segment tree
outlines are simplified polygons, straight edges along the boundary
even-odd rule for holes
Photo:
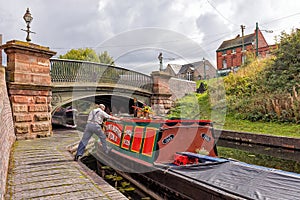
[[[59,58],[64,59],[79,60],[83,60],[93,62],[106,64],[110,65],[114,65],[114,61],[112,57],[110,56],[109,55],[107,51],[105,51],[102,53],[98,55],[97,54],[93,49],[89,48],[84,48],[86,49],[80,48],[78,49],[72,49],[65,54],[64,55],[60,55]]]
[[[300,90],[300,84],[299,86],[300,78],[300,30],[296,29],[298,30],[293,30],[291,34],[284,33],[284,31],[281,35],[281,39],[279,44],[279,48],[275,52],[276,58],[273,65],[266,71],[264,79],[265,83],[268,87],[269,91],[274,92],[286,92],[290,93],[293,92],[293,88],[295,87]]]
[[[112,57],[110,56],[109,55],[107,51],[105,51],[99,55],[100,64],[101,63],[107,64],[111,65],[114,65],[114,61]]]
[[[83,49],[82,48],[78,49],[72,49],[65,54],[64,55],[60,55],[59,58],[64,59],[81,60],[89,61],[94,62],[100,63],[98,62],[100,62],[99,58],[97,54],[93,49],[87,48]]]

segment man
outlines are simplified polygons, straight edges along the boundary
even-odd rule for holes
[[[137,117],[138,115],[138,110],[140,109],[138,103],[137,98],[134,98],[133,101],[133,107],[132,105],[133,109],[134,117]]]
[[[100,104],[99,103],[98,108],[92,110],[89,114],[86,127],[85,128],[83,136],[78,146],[77,152],[75,156],[74,161],[78,161],[79,157],[81,157],[83,154],[87,144],[92,135],[95,134],[99,137],[102,145],[103,150],[105,153],[109,153],[109,149],[107,148],[106,141],[106,136],[103,132],[102,128],[103,124],[103,119],[106,118],[114,120],[120,120],[120,118],[115,117],[108,114],[103,110],[105,110],[105,106],[104,104]]]

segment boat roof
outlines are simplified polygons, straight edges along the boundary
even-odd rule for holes
[[[191,179],[197,183],[201,184],[205,183],[215,188],[237,196],[237,197],[249,199],[286,199],[284,200],[293,199],[300,199],[300,195],[299,191],[300,185],[300,174],[264,167],[253,165],[238,161],[230,160],[225,163],[223,158],[220,163],[208,166],[188,167],[176,167],[168,169],[178,176],[188,179]]]
[[[123,118],[122,121],[129,122],[137,122],[154,123],[176,123],[174,122],[179,123],[181,122],[186,123],[199,123],[197,122],[202,123],[200,122],[205,123],[212,123],[212,121],[210,120],[202,120],[186,119],[149,119],[133,118]]]

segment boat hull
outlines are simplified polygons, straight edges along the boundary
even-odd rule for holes
[[[113,148],[114,152],[132,161],[140,163],[145,163],[145,165],[152,165],[156,162],[161,163],[168,163],[173,161],[175,153],[184,151],[198,153],[200,152],[207,155],[213,156],[213,157],[217,155],[214,138],[212,124],[210,121],[198,120],[145,120],[131,119],[133,120],[111,121],[107,121],[105,127],[105,132],[107,135],[107,143]]]

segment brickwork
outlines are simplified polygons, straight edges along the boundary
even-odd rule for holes
[[[5,69],[0,64],[0,119],[1,123],[0,124],[0,150],[1,154],[0,159],[0,199],[4,199],[8,169],[8,163],[9,163],[11,147],[15,140],[15,135],[13,125],[12,111],[11,109],[7,91],[6,83],[5,78]]]
[[[241,46],[236,46],[228,47],[228,49],[224,50],[226,53],[222,51],[218,51],[216,52],[217,64],[217,68],[218,70],[225,69],[229,69],[233,67],[241,66],[242,62],[242,55],[243,57],[242,50],[242,46],[240,45]],[[265,57],[270,52],[270,48],[265,39],[261,31],[259,29],[258,34],[258,50],[261,57]],[[248,44],[244,46],[245,51],[247,52],[251,52],[255,53],[256,45],[255,39],[252,44]],[[224,59],[226,61],[226,65],[223,64]],[[255,35],[252,36],[255,37]]]
[[[153,94],[151,98],[151,106],[154,111],[157,115],[164,115],[168,112],[171,107],[173,102],[170,97],[172,96],[169,85],[169,81],[171,77],[171,76],[164,72],[160,71],[153,71],[151,75],[153,79]]]
[[[185,95],[189,93],[197,91],[196,90],[196,83],[192,81],[189,81],[172,77],[168,74],[166,72],[156,71],[151,73],[151,75],[153,79],[153,94],[151,98],[151,106],[154,111],[156,115],[166,115],[167,113],[173,105],[176,100],[183,97]]]
[[[32,139],[38,137],[52,136],[51,117],[51,99],[52,95],[51,88],[50,63],[50,58],[56,53],[49,50],[49,48],[30,43],[12,40],[3,45],[2,47],[7,55],[7,63],[8,81],[9,95],[13,111],[13,119],[15,123],[15,132],[18,139]]]
[[[2,66],[2,49],[0,47],[0,66]],[[0,45],[2,45],[2,35],[0,33]]]

